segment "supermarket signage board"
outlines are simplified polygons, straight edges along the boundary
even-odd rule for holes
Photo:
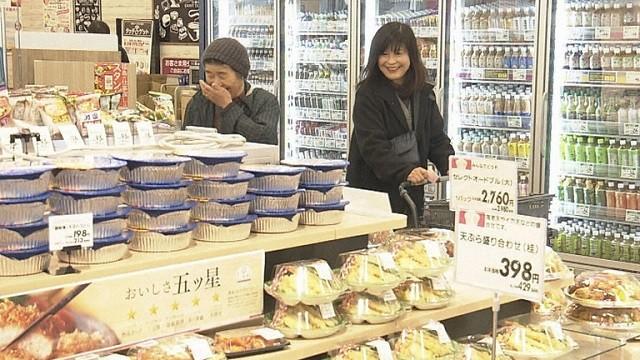
[[[539,218],[491,212],[457,211],[455,225],[457,238],[456,255],[456,281],[468,285],[483,288],[533,301],[541,301],[544,291],[544,255],[547,231],[547,220]]]
[[[52,323],[72,324],[60,330],[68,333],[79,332],[101,340],[92,350],[126,347],[134,343],[187,331],[197,331],[239,322],[263,313],[263,289],[265,258],[265,251],[251,252],[202,260],[188,263],[128,273],[94,280],[58,312]],[[0,298],[0,303],[6,301],[22,307],[34,304],[41,314],[72,291],[86,285],[87,281],[21,294],[15,294]]]
[[[471,210],[497,212],[517,215],[517,172],[518,164],[514,161],[501,160],[486,158],[480,158],[465,156],[451,156],[449,160],[449,178],[451,185],[450,209],[453,211],[458,210]]]

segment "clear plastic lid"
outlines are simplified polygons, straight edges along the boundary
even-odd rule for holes
[[[497,339],[506,355],[517,357],[522,357],[544,359],[551,359],[568,353],[577,348],[577,344],[563,331],[560,323],[553,321],[545,321],[543,322],[530,324],[525,326],[517,323],[510,323],[498,330],[498,335]]]
[[[601,309],[596,309],[582,306],[578,304],[570,304],[566,311],[566,316],[570,319],[590,327],[609,330],[632,331],[636,331],[640,330],[640,308]]]
[[[602,271],[583,272],[575,278],[575,285],[566,288],[565,292],[569,298],[575,302],[585,306],[599,308],[623,308],[640,307],[640,281],[633,275],[619,271],[613,270],[606,270]]]
[[[532,311],[535,315],[559,319],[561,317],[569,303],[567,299],[564,295],[562,289],[558,288],[549,288],[544,291],[542,302],[538,303],[533,303],[532,307]]]
[[[390,344],[384,340],[379,338],[377,339],[373,339],[362,344],[355,344],[343,346],[339,349],[329,352],[330,360],[392,360],[394,359]]]
[[[377,294],[382,293],[395,287],[405,280],[405,276],[399,269],[394,259],[393,254],[382,249],[373,248],[375,249],[360,250],[339,254],[342,265],[340,272],[340,277],[352,291],[366,291]]]
[[[400,303],[392,290],[389,290],[379,296],[363,293],[353,292],[346,295],[341,299],[339,306],[339,311],[353,323],[359,324],[365,322],[373,324],[388,322],[397,318],[405,311],[401,303]]]
[[[434,309],[446,306],[454,296],[454,292],[446,278],[440,277],[438,278],[428,278],[421,280],[414,279],[406,281],[394,289],[395,293],[399,300],[405,304],[415,307],[422,310]]]
[[[317,305],[308,305],[300,304],[293,306],[288,306],[282,303],[278,303],[269,327],[279,330],[288,338],[295,338],[300,336],[304,338],[318,338],[330,336],[340,331],[346,326],[346,321],[336,312],[332,303]]]
[[[155,360],[159,359],[172,360],[191,360],[195,358],[203,359],[220,360],[226,359],[225,354],[218,352],[214,349],[214,342],[211,338],[196,334],[184,334],[161,339],[145,342],[134,346],[128,351],[128,355],[138,360]]]
[[[493,341],[491,337],[481,335],[477,336],[470,336],[457,340],[458,345],[455,360],[491,360],[492,344]],[[497,344],[496,351],[496,360],[513,360],[511,356],[506,355],[499,344]]]
[[[393,254],[394,259],[399,268],[403,271],[407,273],[420,278],[428,276],[436,276],[441,274],[447,270],[452,262],[452,258],[448,256],[446,248],[444,243],[436,240],[420,240],[416,241],[396,241],[386,246]]]
[[[403,241],[412,241],[433,240],[443,242],[445,245],[447,256],[454,257],[454,247],[455,233],[449,230],[442,229],[420,228],[416,229],[404,229],[395,231],[393,237],[389,240],[390,242]]]
[[[259,327],[250,327],[228,330],[215,333],[214,340],[216,351],[231,355],[241,356],[241,354],[248,355],[251,353],[256,353],[276,348],[281,348],[289,344],[282,333],[277,330],[261,326]]]
[[[265,288],[266,292],[286,305],[294,305],[301,303],[312,305],[324,304],[334,300],[344,293],[346,289],[343,283],[332,271],[328,264],[323,260],[315,259],[317,260],[307,260],[281,264],[275,266],[274,276],[272,281],[265,284]]]
[[[548,281],[555,280],[572,277],[572,274],[568,267],[565,265],[560,257],[551,247],[547,246],[545,249],[545,280]]]
[[[455,343],[451,341],[442,324],[437,322],[431,322],[419,329],[406,329],[398,336],[392,339],[392,346],[396,360],[407,360],[422,359],[429,360],[433,359],[444,360],[453,360],[456,353]]]

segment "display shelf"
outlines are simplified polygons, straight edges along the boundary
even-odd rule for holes
[[[614,40],[617,42],[629,41],[630,42],[636,42],[640,37],[640,26],[621,26],[619,27],[568,27],[569,35],[569,41],[595,41],[602,40],[607,41]]]
[[[273,26],[275,20],[273,16],[267,15],[262,15],[240,16],[236,15],[231,17],[230,22],[230,26]]]
[[[295,121],[310,122],[317,122],[335,124],[346,124],[346,120],[335,120],[319,119],[299,118],[293,117],[289,118]]]
[[[618,261],[604,259],[586,256],[572,254],[560,252],[558,252],[559,255],[564,262],[569,263],[568,265],[575,264],[591,266],[608,269],[620,269],[618,270],[640,273],[640,264]]]
[[[296,90],[294,85],[293,88],[291,92],[295,94],[299,94],[303,93],[320,95],[324,95],[337,96],[346,97],[347,95],[347,91],[345,90],[337,90],[333,91],[329,90],[321,90],[317,89],[313,90],[308,88],[304,88],[298,87]],[[297,82],[293,82],[292,85],[296,83]]]
[[[305,143],[300,143],[296,145],[298,148],[315,149],[331,151],[347,152],[347,143],[345,140],[333,139],[326,139],[318,137],[300,135],[300,138],[311,138],[312,143],[307,142]]]
[[[583,176],[590,176],[599,177],[605,180],[623,181],[640,180],[640,168],[633,166],[622,166],[603,164],[586,163],[582,162],[566,161],[562,161],[560,164],[560,172],[566,174],[575,174]]]
[[[500,29],[490,29],[488,30],[462,30],[462,36],[463,42],[473,43],[480,42],[492,43],[500,45],[504,45],[506,43],[511,43],[519,45],[528,45],[532,44],[535,38],[535,30],[523,31],[519,31]]]
[[[597,220],[613,222],[634,226],[640,225],[640,211],[592,205],[558,201],[557,204],[558,210],[561,216],[567,216],[592,219]]]
[[[608,181],[623,182],[628,182],[632,179],[616,177],[612,177],[593,175],[581,174],[576,172],[572,172],[566,171],[561,170],[561,174],[568,177],[574,177],[576,178],[591,179]]]
[[[308,340],[303,339],[291,341],[291,345],[284,351],[271,353],[250,357],[251,360],[260,360],[301,359],[325,353],[331,350],[347,345],[364,342],[373,338],[399,332],[405,328],[418,327],[423,325],[431,320],[440,321],[477,311],[490,308],[493,302],[493,296],[491,292],[454,283],[455,296],[449,306],[441,309],[426,311],[412,311],[392,322],[376,325],[352,325],[343,332],[327,338]],[[505,296],[500,299],[502,304],[513,302],[516,298]]]
[[[290,86],[299,91],[321,92],[325,92],[331,94],[331,95],[335,94],[344,95],[346,96],[347,92],[347,83],[343,81],[327,80],[320,80],[298,79],[291,79]]]
[[[412,28],[416,37],[421,38],[438,38],[439,36],[439,28],[437,27],[414,26],[413,26]]]
[[[169,254],[165,253],[146,253],[132,252],[131,256],[121,261],[109,264],[90,266],[75,266],[82,271],[78,274],[62,276],[54,276],[43,273],[29,276],[5,278],[0,279],[0,294],[7,295],[48,288],[52,287],[138,271],[186,263],[211,258],[259,250],[269,252],[306,245],[326,242],[343,238],[347,236],[365,235],[374,232],[406,227],[406,219],[404,215],[393,214],[383,217],[373,217],[360,215],[346,211],[343,223],[338,225],[322,226],[300,226],[297,231],[284,234],[252,234],[248,240],[230,243],[212,243],[198,242],[187,249]]]
[[[499,81],[520,82],[524,83],[531,82],[533,78],[533,69],[496,69],[474,68],[462,68],[457,75],[461,80],[482,80]]]
[[[564,79],[565,85],[578,84],[605,85],[631,85],[634,87],[640,86],[640,71],[614,71],[592,70],[570,70],[564,69]]]
[[[437,70],[438,68],[438,59],[436,58],[424,58],[422,59],[423,63],[427,69],[432,69]]]
[[[463,126],[471,126],[481,128],[510,131],[529,130],[532,120],[531,116],[521,116],[499,115],[462,114],[459,113],[455,116],[460,119],[460,124]]]
[[[513,161],[517,161],[518,165],[518,171],[529,171],[529,158],[525,158],[511,157],[496,155],[483,154],[473,153],[461,152],[457,152],[457,155],[469,156],[473,157],[486,158],[501,160]]]
[[[298,36],[345,36],[345,37],[349,35],[347,31],[337,31],[339,30],[333,31],[328,31],[330,30],[325,31],[303,30],[298,30],[294,32]]]
[[[299,22],[300,28],[304,28],[306,30],[301,30],[297,29],[292,31],[299,33],[303,33],[307,32],[312,33],[327,33],[331,35],[339,34],[340,35],[348,35],[348,25],[345,20],[341,21],[305,21]]]
[[[297,59],[294,64],[320,64],[339,65],[343,65],[347,64],[348,60],[347,59],[337,60],[333,58],[311,58],[307,59]]]
[[[623,137],[627,136],[632,137],[636,137],[640,136],[640,123],[624,123],[601,121],[577,120],[561,119],[559,122],[563,133],[575,133],[583,135],[591,135],[613,137]]]

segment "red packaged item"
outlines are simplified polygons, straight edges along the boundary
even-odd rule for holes
[[[94,89],[103,94],[108,94],[121,93],[122,95],[119,105],[119,107],[129,107],[129,76],[127,66],[129,64],[119,63],[97,63],[95,67],[94,76]]]

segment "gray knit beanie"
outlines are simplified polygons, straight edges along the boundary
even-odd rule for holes
[[[229,66],[246,79],[248,76],[250,68],[250,60],[246,48],[236,40],[231,38],[219,38],[210,43],[203,55],[202,62],[205,64],[211,61],[215,61],[226,64]]]

